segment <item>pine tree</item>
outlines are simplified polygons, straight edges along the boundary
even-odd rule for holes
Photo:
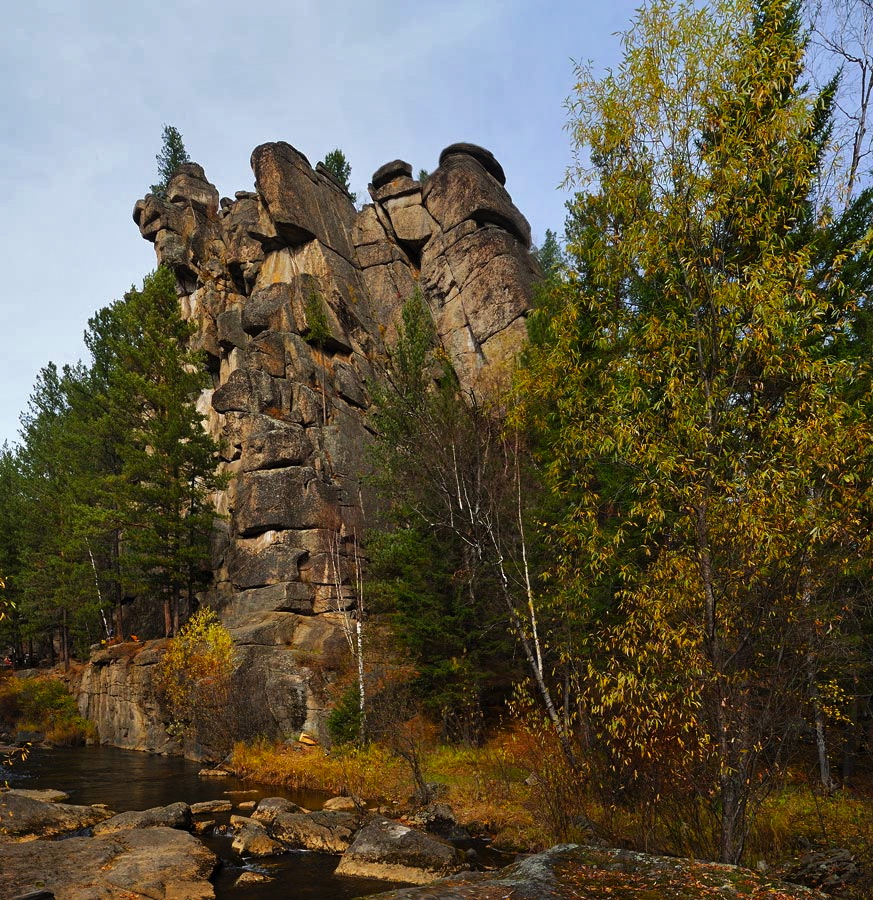
[[[150,186],[150,192],[161,198],[166,198],[168,185],[178,167],[183,164],[190,162],[181,134],[174,126],[164,124],[162,134],[162,149],[155,157],[158,168],[158,182]]]
[[[191,328],[180,317],[173,273],[164,267],[145,279],[142,290],[132,290],[112,310],[120,326],[111,340],[112,366],[106,386],[105,402],[115,426],[124,422],[124,430],[114,451],[121,463],[119,474],[112,473],[112,485],[123,485],[116,490],[125,533],[122,563],[129,580],[161,598],[167,635],[177,632],[182,617],[193,608],[195,590],[204,577],[208,556],[208,542],[215,516],[210,499],[222,481],[215,473],[217,445],[205,430],[195,402],[207,379],[202,360],[186,347]]]
[[[351,167],[344,153],[341,149],[337,148],[326,154],[324,159],[320,164],[324,166],[337,180],[349,195],[353,203],[357,203],[357,194],[351,191],[350,184]]]

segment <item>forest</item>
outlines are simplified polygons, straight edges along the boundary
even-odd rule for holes
[[[643,848],[749,865],[778,832],[779,811],[800,803],[808,820],[837,798],[857,852],[873,853],[869,791],[872,730],[873,345],[873,189],[868,111],[873,91],[873,7],[868,0],[838,0],[814,9],[786,0],[719,0],[710,4],[651,0],[623,34],[621,64],[604,75],[580,64],[566,109],[573,152],[564,239],[550,231],[535,253],[542,275],[528,322],[529,339],[507,393],[487,400],[464,393],[447,362],[420,294],[410,296],[373,393],[372,489],[381,504],[359,570],[358,667],[338,686],[330,728],[337,744],[386,746],[409,763],[418,790],[428,793],[424,745],[487,749],[492,763],[532,770],[547,841],[594,836]],[[44,367],[21,419],[21,442],[0,453],[0,567],[7,604],[0,640],[20,654],[57,654],[60,663],[127,632],[123,615],[131,596],[151,598],[166,636],[180,635],[207,578],[218,446],[204,431],[194,398],[209,379],[178,308],[173,274],[163,267],[89,321],[86,363]]]

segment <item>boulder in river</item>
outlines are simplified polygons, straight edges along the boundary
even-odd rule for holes
[[[273,836],[290,847],[330,853],[343,853],[347,849],[360,825],[360,819],[353,813],[342,811],[318,811],[308,814],[283,812],[276,814],[271,829]]]
[[[283,853],[287,850],[284,845],[270,837],[265,827],[256,821],[250,819],[238,828],[232,843],[233,850],[242,856],[249,857],[258,857],[269,856]]]
[[[460,853],[452,846],[399,823],[377,816],[361,829],[343,856],[336,871],[340,875],[349,875],[420,884],[460,871],[464,866]]]
[[[260,800],[251,814],[251,818],[268,826],[271,826],[275,818],[280,812],[291,813],[306,813],[304,809],[286,798],[276,797],[268,797]]]
[[[164,807],[157,807],[141,811],[127,811],[113,816],[95,827],[93,834],[98,835],[107,834],[130,829],[164,827],[191,831],[192,825],[192,819],[191,808],[187,803],[177,802]]]

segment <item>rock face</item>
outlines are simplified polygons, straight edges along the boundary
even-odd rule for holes
[[[419,290],[464,391],[482,395],[504,382],[524,339],[536,267],[529,253],[530,227],[507,193],[503,170],[489,151],[467,143],[449,146],[424,184],[413,179],[411,164],[397,159],[377,169],[369,189],[373,202],[359,211],[326,169],[312,169],[305,156],[288,143],[259,145],[250,157],[257,189],[221,199],[198,164],[182,165],[168,186],[167,200],[150,195],[136,203],[133,216],[144,238],[155,244],[157,260],[175,271],[182,314],[197,327],[193,343],[205,353],[213,384],[198,401],[211,433],[223,444],[221,465],[231,481],[215,499],[221,519],[214,541],[212,589],[201,599],[216,608],[235,636],[240,661],[238,690],[260,717],[251,730],[290,737],[304,729],[323,737],[324,703],[317,688],[347,652],[337,620],[355,601],[352,584],[359,539],[373,507],[362,481],[372,431],[368,416],[372,386],[395,334],[403,304]],[[156,715],[144,660],[101,659],[81,688],[80,707],[96,722],[101,739],[127,748],[172,749],[153,729]]]
[[[178,751],[179,746],[166,732],[154,680],[155,667],[167,643],[161,640],[144,643],[130,642],[108,647],[93,655],[90,664],[84,667],[74,687],[80,711],[84,716],[97,724],[101,740],[125,749],[136,749],[162,753]]]

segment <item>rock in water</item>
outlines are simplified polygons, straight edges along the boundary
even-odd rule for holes
[[[0,793],[0,842],[12,841],[55,836],[94,826],[113,815],[109,810],[88,806],[79,806],[38,799],[28,791],[11,790]]]
[[[192,828],[192,813],[189,804],[178,802],[164,807],[157,807],[141,811],[129,811],[118,814],[95,826],[92,832],[96,835],[102,835],[131,829],[161,827],[189,830]]]
[[[336,874],[349,875],[422,884],[458,871],[464,868],[460,855],[455,848],[399,823],[376,816],[372,821],[361,829],[343,856],[336,870]]]

